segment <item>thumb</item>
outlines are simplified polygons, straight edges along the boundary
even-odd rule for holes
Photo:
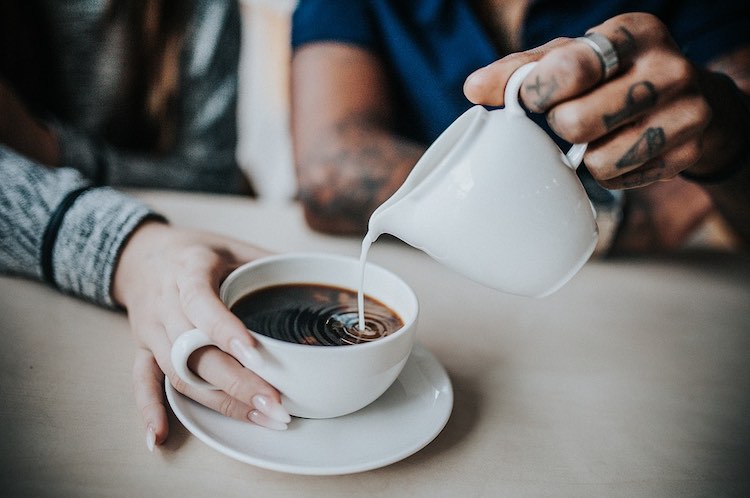
[[[161,445],[167,437],[169,428],[166,408],[164,403],[163,388],[164,376],[157,364],[151,352],[140,347],[136,353],[133,369],[133,379],[135,399],[146,428],[146,444],[149,450],[153,451],[155,445]]]
[[[558,38],[539,47],[522,52],[513,53],[475,71],[468,76],[463,87],[464,94],[471,103],[492,106],[504,106],[504,90],[510,76],[520,67],[530,62],[537,61],[553,48],[569,40],[564,38]]]

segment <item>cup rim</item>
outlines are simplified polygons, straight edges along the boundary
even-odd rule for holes
[[[367,261],[366,266],[384,274],[398,282],[407,292],[413,312],[407,320],[398,313],[403,323],[402,327],[384,337],[375,340],[362,343],[343,345],[339,347],[332,347],[297,343],[286,341],[265,335],[259,332],[246,328],[259,342],[273,344],[277,347],[281,347],[295,349],[312,347],[324,354],[340,354],[342,348],[360,350],[366,348],[379,347],[396,340],[409,331],[415,329],[419,313],[419,304],[418,299],[414,291],[408,283],[395,273],[377,264]],[[359,260],[349,256],[312,252],[290,252],[262,257],[243,264],[231,272],[220,285],[219,296],[222,302],[227,305],[225,297],[228,286],[241,275],[255,268],[292,260],[322,260],[343,262],[349,264],[354,263],[359,265]],[[314,282],[301,279],[299,283],[316,283],[326,285],[326,282]],[[358,292],[356,288],[352,289],[345,284],[327,284],[336,285]],[[278,284],[266,284],[259,287],[258,289]]]

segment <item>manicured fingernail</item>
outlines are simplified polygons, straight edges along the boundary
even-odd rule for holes
[[[248,418],[254,423],[263,427],[270,429],[282,431],[287,429],[287,424],[270,418],[262,413],[258,410],[253,410],[248,414]]]
[[[271,398],[267,397],[268,396],[258,394],[252,398],[252,402],[256,409],[271,419],[287,424],[291,421],[290,415],[282,405]]]
[[[153,453],[155,447],[156,439],[155,431],[153,427],[154,426],[149,425],[147,429],[146,440],[146,444],[149,451]]]
[[[242,365],[251,370],[260,366],[264,362],[259,352],[255,349],[241,342],[237,339],[233,339],[230,343],[230,348],[231,352]]]

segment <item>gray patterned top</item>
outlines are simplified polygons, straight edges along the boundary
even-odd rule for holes
[[[167,188],[221,192],[241,192],[245,181],[235,159],[237,79],[240,41],[240,21],[237,3],[226,0],[196,0],[182,56],[185,69],[182,76],[180,111],[183,118],[178,135],[177,146],[168,156],[150,156],[119,149],[98,139],[103,121],[115,104],[115,89],[112,85],[121,71],[122,49],[117,36],[108,36],[106,43],[97,43],[93,35],[108,4],[98,0],[45,0],[44,4],[49,16],[53,46],[60,62],[64,115],[54,117],[48,122],[59,134],[62,168],[51,169],[33,162],[0,143],[0,272],[42,279],[40,258],[43,235],[58,204],[69,192],[91,183],[96,177],[113,186]],[[98,187],[82,194],[65,214],[52,253],[54,280],[62,290],[106,306],[113,306],[110,289],[117,257],[127,236],[152,211],[138,200],[107,187]]]

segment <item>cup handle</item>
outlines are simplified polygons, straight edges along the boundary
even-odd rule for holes
[[[189,369],[188,364],[188,358],[193,352],[202,347],[216,345],[203,331],[196,329],[192,329],[181,334],[173,344],[171,350],[171,361],[174,369],[179,377],[184,380],[187,384],[197,388],[213,390],[218,390],[218,388],[198,376]]]
[[[525,111],[520,104],[518,97],[521,84],[524,79],[531,71],[538,62],[530,62],[518,68],[511,76],[507,82],[504,96],[506,110],[517,115],[525,115]],[[565,155],[569,165],[574,171],[581,164],[583,157],[588,145],[586,142],[582,144],[574,144]]]

